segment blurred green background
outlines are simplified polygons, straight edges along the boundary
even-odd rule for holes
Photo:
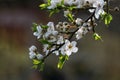
[[[28,48],[33,44],[38,45],[36,46],[42,47],[37,42],[35,37],[32,34],[32,29],[31,31],[32,23],[35,22],[40,23],[47,24],[48,21],[53,21],[57,23],[59,21],[64,21],[63,14],[62,12],[53,16],[53,17],[49,18],[47,12],[43,10],[42,12],[38,6],[38,5],[44,1],[42,0],[0,0],[0,80],[120,80],[120,12],[110,12],[113,16],[113,20],[109,26],[108,29],[103,23],[103,22],[98,21],[99,26],[96,29],[98,32],[102,37],[104,41],[103,42],[99,41],[94,41],[94,40],[91,33],[86,35],[84,38],[78,41],[79,51],[77,54],[73,54],[70,58],[68,62],[66,62],[63,69],[59,71],[56,67],[57,61],[58,59],[53,55],[48,58],[46,64],[45,69],[43,72],[39,72],[35,70],[31,69],[32,64],[29,58],[28,52],[29,54]],[[120,7],[120,1],[118,0],[111,0],[110,4],[112,9],[113,8],[117,6]],[[81,13],[76,16],[82,16],[83,18],[89,15],[85,13]]]

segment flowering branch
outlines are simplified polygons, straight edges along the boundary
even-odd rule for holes
[[[59,56],[59,59],[57,67],[60,69],[62,68],[66,60],[68,60],[69,56],[73,53],[76,53],[78,50],[77,46],[76,48],[77,42],[71,40],[75,34],[76,40],[78,40],[80,39],[90,31],[92,30],[94,39],[97,40],[103,40],[100,38],[102,37],[98,35],[95,30],[95,26],[97,26],[96,20],[100,19],[98,18],[102,18],[102,20],[104,20],[106,25],[110,24],[111,20],[112,20],[112,16],[108,13],[108,8],[106,13],[104,10],[105,3],[104,0],[69,0],[71,1],[63,0],[48,0],[47,3],[43,4],[40,5],[41,9],[48,9],[50,12],[50,16],[53,14],[57,13],[62,10],[64,13],[64,17],[68,19],[69,22],[65,21],[64,22],[60,22],[56,25],[55,26],[53,22],[48,22],[48,24],[46,25],[42,25],[34,24],[33,28],[32,28],[34,33],[32,34],[37,37],[38,41],[40,41],[43,45],[43,53],[45,53],[44,55],[40,54],[37,50],[37,49],[34,45],[29,48],[30,53],[29,51],[30,59],[34,60],[33,61],[33,65],[34,64],[33,68],[38,68],[41,70],[43,69],[46,58],[52,54],[57,54],[55,55]],[[73,12],[80,10],[86,10],[90,12],[91,13],[89,17],[88,15],[88,18],[84,20],[80,18],[75,18],[75,15],[73,15]],[[108,2],[107,5],[108,7]]]

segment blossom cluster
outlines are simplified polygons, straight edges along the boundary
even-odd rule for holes
[[[100,15],[100,14],[104,14],[104,12],[103,8],[106,2],[103,0],[51,0],[50,3],[50,5],[46,8],[50,9],[54,9],[60,6],[58,5],[61,4],[63,2],[65,6],[75,6],[75,8],[80,8],[91,7],[95,9],[89,9],[89,13],[90,11],[91,13],[95,11],[95,17],[98,19]]]
[[[112,18],[112,16],[104,11],[104,7],[106,3],[104,0],[47,0],[48,2],[44,4],[42,4],[39,6],[43,9],[47,9],[50,10],[50,15],[60,11],[61,10],[63,10],[64,14],[63,13],[64,17],[68,19],[68,21],[59,22],[56,24],[53,23],[55,22],[48,22],[47,25],[39,24],[34,23],[32,30],[33,30],[33,34],[37,39],[38,41],[42,43],[42,52],[39,53],[36,46],[34,45],[32,45],[29,49],[29,56],[33,61],[34,67],[36,68],[40,67],[41,69],[41,64],[42,66],[45,60],[49,55],[54,54],[59,57],[58,66],[58,68],[62,68],[65,61],[68,60],[69,56],[73,54],[71,53],[76,53],[78,52],[77,41],[78,40],[82,38],[84,36],[89,32],[93,32],[93,36],[95,40],[102,40],[100,36],[96,33],[95,28],[97,25],[96,20],[100,18],[104,20],[107,25],[111,22]],[[90,13],[90,14],[87,19],[77,18],[73,14],[73,10],[76,9],[85,9],[89,11]],[[74,41],[72,41],[72,38],[75,37]]]

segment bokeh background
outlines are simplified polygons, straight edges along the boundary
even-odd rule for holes
[[[32,62],[30,61],[28,53],[29,53],[28,48],[32,45],[34,44],[40,47],[42,46],[37,43],[36,38],[37,37],[34,37],[31,29],[32,25],[33,22],[47,24],[48,21],[53,21],[56,23],[59,21],[64,21],[63,14],[62,12],[53,16],[50,19],[48,16],[48,12],[43,10],[42,12],[38,6],[39,6],[39,4],[43,3],[43,0],[0,0],[0,80],[120,80],[120,12],[110,12],[113,16],[113,20],[109,26],[110,27],[106,27],[101,21],[98,21],[99,25],[96,29],[103,39],[103,42],[94,40],[91,33],[86,35],[84,38],[78,41],[79,51],[77,54],[73,54],[70,58],[68,62],[66,62],[63,69],[59,71],[56,67],[56,66],[58,59],[53,55],[49,57],[46,61],[46,64],[45,69],[43,72],[39,72],[31,68],[32,66]],[[118,0],[111,0],[110,2],[111,8],[118,7],[120,7],[120,1]],[[81,16],[84,18],[89,15],[87,14],[89,13],[80,13],[76,16]]]

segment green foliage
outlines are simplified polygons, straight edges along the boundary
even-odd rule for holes
[[[48,7],[48,4],[42,4],[38,6],[42,9],[44,9]]]
[[[50,4],[51,0],[47,0],[47,3],[46,4],[42,4],[38,6],[42,9],[46,9],[49,5],[50,7],[51,2]]]
[[[73,15],[70,13],[67,15],[69,21],[72,22],[74,21]]]
[[[109,25],[113,18],[111,14],[107,13],[105,13],[101,15],[102,20],[104,20],[104,23],[107,25]]]
[[[32,31],[35,32],[37,31],[37,28],[35,28],[39,25],[35,23],[33,23],[32,27]]]
[[[76,9],[76,6],[70,6],[66,8],[69,9],[71,11],[74,9]]]
[[[33,67],[31,68],[35,69],[39,69],[39,71],[43,71],[44,67],[44,62],[41,60],[33,59]]]
[[[59,61],[57,66],[59,69],[63,69],[62,68],[66,60],[68,60],[68,56],[66,55],[60,55],[59,57]]]
[[[60,10],[56,8],[54,9],[48,11],[50,11],[49,16],[50,17],[54,14],[59,12]]]
[[[49,27],[46,25],[41,25],[41,28],[46,29]]]
[[[47,44],[51,45],[50,41],[49,43],[48,40],[42,39],[38,40],[43,44]]]
[[[101,36],[96,33],[94,33],[93,36],[95,40],[102,40]]]
[[[37,65],[41,62],[39,60],[35,59],[33,59],[33,64],[35,65]]]

